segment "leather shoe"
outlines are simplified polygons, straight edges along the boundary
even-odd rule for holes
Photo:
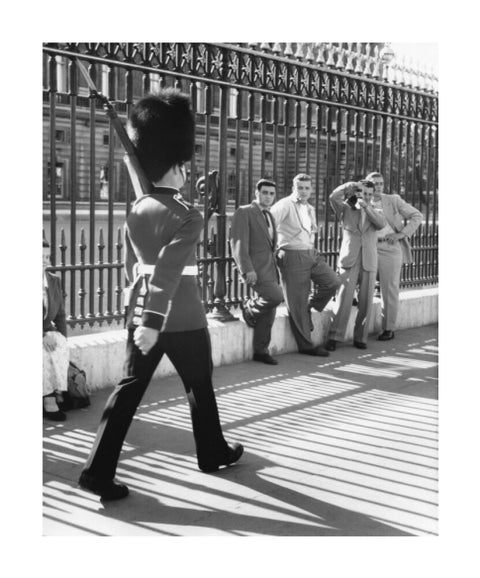
[[[235,443],[228,447],[227,455],[225,459],[217,463],[199,465],[200,470],[205,473],[212,473],[218,470],[220,466],[227,466],[231,465],[239,460],[242,455],[244,450],[243,446],[239,443]]]
[[[354,343],[353,343],[356,348],[364,350],[365,349],[367,349],[367,344],[363,342],[358,341],[354,341]]]
[[[274,358],[269,354],[267,353],[263,354],[259,353],[254,353],[253,358],[254,361],[262,362],[266,364],[273,365],[278,365],[278,360]]]
[[[248,309],[246,306],[242,311],[242,316],[246,324],[251,328],[255,328],[256,322],[256,321],[252,314]]]
[[[112,501],[122,499],[128,496],[129,492],[128,487],[124,484],[119,483],[114,480],[101,482],[96,480],[84,471],[79,478],[79,486],[83,489],[100,496],[101,500],[106,501]]]
[[[390,340],[394,338],[394,332],[389,330],[385,330],[378,336],[378,340],[383,341],[385,341]]]
[[[62,411],[59,410],[54,412],[49,412],[44,409],[43,412],[43,417],[50,420],[55,421],[65,421],[66,419],[66,414]]]
[[[336,350],[337,342],[336,340],[330,339],[326,342],[325,349],[328,351],[334,351]]]
[[[299,353],[307,355],[316,356],[328,357],[329,353],[326,349],[319,345],[320,346],[313,347],[315,348],[299,350]]]

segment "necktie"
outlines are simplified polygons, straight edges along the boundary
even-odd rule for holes
[[[271,219],[271,217],[268,210],[262,210],[262,212],[264,216],[266,222],[270,237],[273,239],[273,227]]]

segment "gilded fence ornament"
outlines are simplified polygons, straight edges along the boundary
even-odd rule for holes
[[[313,62],[315,57],[314,56],[313,47],[312,43],[308,43],[307,45],[307,49],[306,60],[309,62]]]
[[[304,57],[304,43],[297,43],[297,46],[296,51],[294,57],[300,60],[302,60]]]
[[[265,51],[263,52],[270,51],[270,43],[268,43],[264,42],[260,44],[260,50]]]
[[[363,71],[363,75],[368,77],[372,76],[372,68],[373,60],[371,56],[368,55],[364,57],[364,63],[365,63]]]
[[[288,57],[293,56],[293,54],[292,43],[287,43],[285,44],[284,55]]]
[[[356,57],[356,66],[354,71],[355,73],[360,75],[363,74],[363,69],[362,64],[364,56],[359,52],[357,52]]]
[[[328,43],[327,48],[328,54],[328,58],[326,64],[327,66],[331,67],[335,67],[335,60],[334,58],[336,50],[332,43]]]
[[[354,72],[354,52],[352,49],[352,43],[348,43],[347,54],[346,72]]]
[[[281,44],[277,42],[275,43],[274,44],[272,50],[273,53],[278,55],[281,54],[282,50]]]
[[[320,65],[321,65],[325,64],[324,53],[324,47],[323,43],[316,43],[317,49],[317,56],[316,63]]]
[[[376,79],[380,78],[381,70],[380,71],[381,63],[381,62],[378,55],[378,47],[375,47],[375,50],[376,54],[374,57],[372,76],[372,77]]]
[[[346,52],[344,48],[340,47],[337,52],[337,56],[336,67],[338,69],[344,69],[345,67],[345,62]]]

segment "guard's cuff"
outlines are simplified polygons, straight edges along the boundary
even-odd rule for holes
[[[142,315],[141,322],[142,326],[151,328],[160,331],[162,328],[165,318],[165,316],[156,312],[151,311],[147,310],[144,310]]]

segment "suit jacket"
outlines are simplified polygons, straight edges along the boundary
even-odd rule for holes
[[[330,203],[336,215],[342,221],[343,231],[342,242],[339,257],[339,265],[345,269],[351,268],[356,262],[361,252],[363,270],[368,271],[375,271],[377,267],[377,231],[383,228],[386,224],[386,220],[382,213],[372,208],[366,213],[363,226],[361,222],[361,211],[352,208],[344,202],[352,193],[352,183],[345,183],[334,190],[330,196]]]
[[[207,326],[205,311],[201,301],[197,275],[184,274],[185,266],[197,266],[196,249],[203,226],[203,218],[199,211],[183,199],[176,189],[165,187],[156,187],[152,193],[141,197],[134,204],[125,224],[126,268],[126,277],[131,282],[135,280],[135,263],[153,266],[153,272],[148,278],[148,290],[144,300],[143,312],[141,318],[141,325],[158,329],[161,316],[165,318],[162,331],[173,332],[196,330]]]
[[[275,229],[276,225],[274,218],[270,213],[274,233],[273,242],[270,236],[265,218],[258,204],[254,202],[249,205],[239,207],[234,214],[232,219],[230,243],[234,259],[242,275],[252,271],[257,274],[258,282],[278,281],[274,254],[277,235]]]
[[[399,241],[403,254],[403,261],[410,264],[413,260],[411,246],[408,237],[410,237],[422,222],[423,217],[421,212],[405,201],[397,194],[382,194],[381,202],[383,213],[389,225],[393,228],[395,232],[403,233],[407,236]],[[405,218],[407,222],[405,225]]]
[[[57,330],[66,337],[67,333],[65,308],[64,305],[64,300],[60,278],[49,272],[45,272],[45,276],[47,281],[47,304],[43,306],[43,333],[53,330]]]
[[[271,214],[273,214],[277,224],[278,244],[278,248],[305,250],[314,249],[314,235],[317,231],[316,217],[314,208],[308,201],[306,205],[312,226],[310,231],[305,228],[300,216],[299,209],[299,204],[293,193],[288,196],[276,202],[271,209]]]

